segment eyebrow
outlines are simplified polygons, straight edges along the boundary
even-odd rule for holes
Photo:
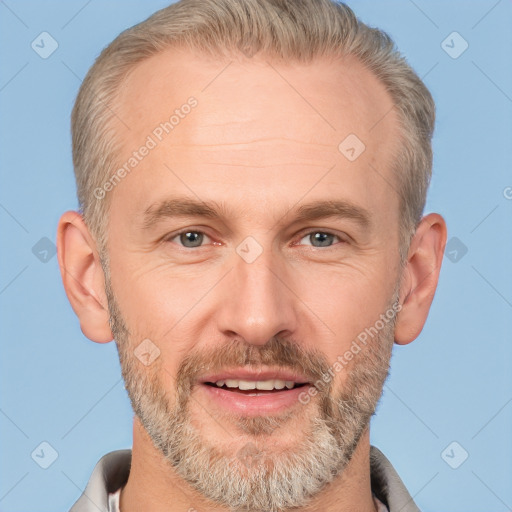
[[[144,212],[143,229],[148,229],[164,219],[180,217],[203,217],[218,220],[233,218],[238,216],[229,212],[227,207],[214,201],[203,201],[187,198],[171,198],[149,206]],[[352,220],[359,224],[363,229],[368,229],[372,223],[371,213],[366,209],[344,200],[319,200],[300,206],[295,212],[293,222],[298,222],[333,217]],[[293,210],[289,210],[282,218],[288,217]]]
[[[295,221],[313,220],[331,217],[336,217],[356,221],[363,228],[368,229],[371,225],[371,215],[369,211],[364,208],[343,200],[331,200],[329,201],[319,201],[307,204],[299,207],[295,216]]]

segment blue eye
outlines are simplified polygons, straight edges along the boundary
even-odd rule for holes
[[[209,237],[203,233],[198,231],[185,231],[178,234],[171,240],[179,239],[179,243],[185,247],[190,248],[200,247],[202,244],[205,238],[209,239]]]
[[[185,230],[166,240],[174,242],[186,248],[198,248],[211,241],[210,237],[201,231],[191,230]],[[299,243],[306,245],[310,245],[316,248],[330,247],[338,242],[342,241],[340,237],[332,233],[321,231],[312,231],[304,236]],[[306,239],[309,242],[305,242]]]
[[[310,241],[312,246],[317,247],[328,247],[333,245],[335,239],[340,240],[338,236],[331,233],[319,231],[315,231],[308,234],[301,239],[301,242],[306,239]]]

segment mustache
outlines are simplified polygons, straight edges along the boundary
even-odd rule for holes
[[[302,373],[311,381],[316,381],[326,374],[330,366],[324,354],[315,349],[306,349],[300,344],[288,338],[273,337],[265,345],[257,346],[249,344],[242,340],[236,339],[224,343],[217,347],[211,347],[186,355],[177,373],[176,380],[178,388],[189,390],[203,372],[220,372],[226,369],[245,367],[256,370],[264,366],[282,370],[288,370]]]

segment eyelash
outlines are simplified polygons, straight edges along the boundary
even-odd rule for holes
[[[347,240],[343,239],[341,236],[336,234],[329,231],[325,231],[316,229],[314,229],[307,232],[302,233],[300,237],[299,241],[312,234],[316,233],[320,233],[326,235],[331,235],[338,239],[340,242],[334,243],[330,246],[318,247],[311,245],[309,246],[318,249],[329,249],[340,243],[347,243]],[[198,233],[203,235],[211,239],[206,233],[200,230],[190,229],[186,229],[171,235],[163,239],[164,242],[171,242],[183,234],[188,233]],[[204,245],[196,247],[187,247],[180,245],[181,249],[201,249]]]

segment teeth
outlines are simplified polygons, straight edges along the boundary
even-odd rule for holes
[[[285,385],[286,385],[285,381],[281,380],[275,380],[275,384],[274,385],[276,389],[284,389]]]
[[[241,380],[229,379],[224,380],[220,380],[215,383],[217,387],[221,387],[225,385],[229,388],[238,388],[241,390],[250,390],[254,389],[263,390],[272,390],[274,389],[281,390],[285,388],[290,389],[294,388],[295,382],[293,381],[285,381],[277,379],[276,380],[254,381]]]
[[[260,381],[256,382],[256,389],[263,390],[270,390],[274,389],[275,385],[275,380],[268,380],[266,381]]]
[[[240,380],[238,384],[239,389],[242,390],[247,390],[256,389],[256,382],[246,381]]]

